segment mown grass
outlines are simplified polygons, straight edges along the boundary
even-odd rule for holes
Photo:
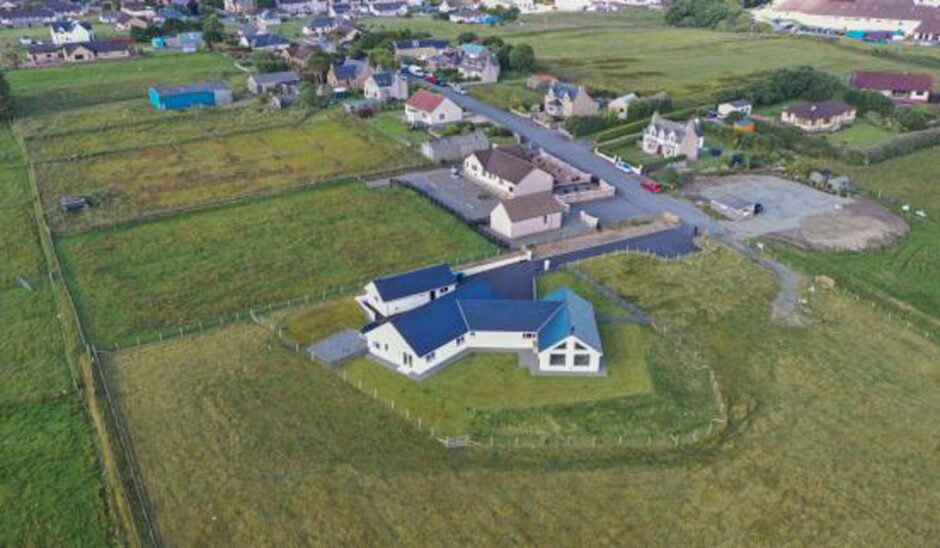
[[[94,64],[65,64],[50,68],[9,71],[7,78],[13,92],[18,116],[30,116],[35,114],[135,98],[145,101],[147,89],[153,85],[179,84],[205,80],[229,80],[239,88],[244,87],[245,75],[234,68],[231,60],[220,54],[209,53],[152,56],[144,55],[134,59]]]
[[[53,227],[72,230],[97,224],[118,222],[158,211],[293,187],[299,184],[422,165],[425,161],[403,145],[381,134],[369,131],[369,126],[358,120],[324,114],[302,123],[224,134],[220,128],[201,126],[199,118],[186,119],[180,124],[164,129],[182,142],[156,145],[156,139],[141,137],[147,128],[118,130],[90,139],[105,147],[118,143],[144,143],[142,149],[113,152],[70,162],[37,164],[37,180]],[[72,194],[90,196],[95,208],[77,215],[67,215],[56,210],[59,196]],[[208,118],[231,130],[267,121],[247,113],[241,123],[234,118]],[[285,123],[292,118],[284,115]],[[193,140],[187,142],[187,132]]]
[[[703,544],[929,544],[935,537],[936,514],[940,513],[940,454],[928,450],[940,425],[935,403],[940,395],[940,349],[879,310],[834,291],[812,295],[807,327],[783,327],[768,318],[775,285],[769,274],[729,250],[708,245],[703,252],[679,262],[619,254],[590,261],[583,266],[641,306],[713,363],[732,411],[732,438],[712,452],[682,452],[647,455],[610,450],[445,451],[371,399],[332,374],[280,346],[258,327],[232,326],[196,337],[120,352],[109,364],[165,541],[174,544],[265,544],[346,543],[355,545],[498,543],[561,545],[618,544],[682,544],[692,538]]]
[[[398,188],[370,190],[360,183],[332,183],[325,186],[156,221],[124,225],[114,229],[96,230],[57,240],[57,244],[87,332],[96,344],[107,345],[139,335],[205,320],[250,306],[356,284],[364,278],[439,261],[478,256],[495,251],[493,246],[469,228],[410,191]]]
[[[491,105],[505,109],[518,109],[523,105],[542,104],[543,94],[538,91],[527,88],[524,80],[515,80],[489,84],[475,85],[469,88],[471,93],[474,97]]]
[[[875,125],[865,120],[858,120],[850,126],[833,134],[827,134],[823,136],[825,140],[837,145],[843,145],[853,147],[867,147],[877,145],[886,142],[894,137],[898,134]]]
[[[82,395],[73,388],[52,290],[37,235],[25,169],[5,166],[0,173],[0,327],[0,460],[0,546],[103,545],[111,541],[112,523],[106,512],[102,475],[95,458],[93,435],[82,409]],[[22,164],[8,129],[0,129],[0,157]],[[17,280],[22,276],[32,288],[24,288]]]

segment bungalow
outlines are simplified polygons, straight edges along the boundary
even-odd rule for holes
[[[85,22],[71,21],[54,22],[50,26],[50,31],[52,43],[56,45],[61,45],[71,43],[87,42],[95,40],[95,34],[91,24]]]
[[[248,15],[255,12],[257,7],[255,1],[256,0],[224,0],[223,5],[225,11],[235,14]]]
[[[484,83],[494,83],[498,81],[501,69],[498,59],[486,47],[476,44],[463,44],[460,48],[460,59],[457,65],[457,69],[460,76],[465,79],[473,80],[477,80]]]
[[[318,47],[310,45],[295,45],[293,44],[281,52],[281,56],[288,64],[288,65],[296,70],[302,71],[306,69],[310,57],[319,51]]]
[[[352,6],[348,3],[330,2],[328,10],[328,14],[332,17],[349,19],[354,16]]]
[[[125,13],[133,17],[138,17],[146,19],[154,19],[157,15],[155,9],[144,2],[126,1],[121,4],[121,12]]]
[[[915,41],[927,45],[933,45],[940,44],[940,16],[934,19],[922,22],[917,28],[914,35]]]
[[[567,118],[575,116],[593,116],[598,114],[599,107],[596,101],[591,97],[583,86],[575,86],[555,81],[550,84],[544,98],[544,110],[548,115],[558,118]]]
[[[552,84],[559,81],[556,77],[546,74],[536,74],[529,76],[526,80],[526,88],[537,90],[545,93]]]
[[[309,15],[325,13],[327,9],[327,2],[318,0],[276,0],[277,8],[281,11],[295,16],[302,15]]]
[[[507,146],[494,148],[473,153],[464,160],[464,173],[467,178],[507,198],[547,192],[552,192],[554,185],[554,179],[552,175],[531,162],[520,146]]]
[[[367,61],[348,58],[341,63],[331,65],[327,77],[327,83],[333,87],[344,87],[354,89],[363,89],[366,82],[373,72],[372,68]]]
[[[463,111],[458,105],[445,96],[428,91],[424,89],[420,89],[407,100],[405,107],[405,118],[413,126],[423,126],[428,127],[463,121]]]
[[[561,228],[565,207],[551,191],[525,195],[506,200],[502,200],[490,214],[490,227],[493,231],[510,240],[554,230]]]
[[[634,93],[628,93],[610,101],[607,106],[607,111],[613,114],[620,120],[627,120],[630,105],[639,100],[639,97]]]
[[[417,39],[413,40],[406,40],[396,41],[394,45],[394,58],[398,61],[405,59],[412,59],[423,60],[440,54],[449,48],[449,44],[446,40],[424,39]]]
[[[27,46],[27,57],[30,63],[34,66],[43,66],[56,64],[62,61],[62,57],[60,47],[52,44],[39,44]]]
[[[405,16],[408,12],[408,4],[404,2],[373,2],[368,5],[369,14],[378,17],[398,17]]]
[[[301,79],[299,74],[293,71],[280,72],[257,74],[253,74],[248,78],[247,85],[248,90],[252,93],[258,95],[274,92],[285,86],[294,86],[299,85]]]
[[[379,278],[365,286],[365,293],[356,299],[372,321],[418,308],[456,289],[458,277],[447,265],[441,264],[401,274]]]
[[[232,103],[232,95],[231,88],[228,83],[216,81],[185,85],[153,87],[149,91],[149,98],[153,106],[160,110],[174,110],[190,108],[196,106],[224,106]]]
[[[643,135],[642,144],[642,150],[648,154],[661,156],[665,158],[671,158],[681,155],[693,161],[698,159],[698,150],[704,146],[703,130],[701,122],[697,119],[690,119],[684,124],[666,119],[660,116],[658,112],[655,112]]]
[[[289,42],[277,34],[271,33],[246,33],[240,39],[239,43],[242,47],[246,47],[258,51],[282,51],[286,49],[290,46]]]
[[[43,7],[33,7],[26,6],[9,9],[0,10],[0,25],[7,27],[20,28],[30,28],[53,23],[58,19],[59,15],[53,10]]]
[[[105,40],[101,41],[93,41],[81,43],[74,43],[62,45],[62,56],[64,60],[71,62],[102,60],[110,60],[127,58],[132,55],[132,50],[127,40]]]
[[[461,9],[454,12],[450,13],[448,17],[451,22],[459,24],[473,24],[480,23],[483,17],[485,17],[487,14],[481,11],[465,9]]]
[[[117,15],[117,19],[115,27],[118,30],[125,31],[129,31],[133,29],[146,29],[151,25],[151,21],[148,19],[136,16],[129,15],[126,13],[122,12]]]
[[[853,88],[880,93],[898,103],[913,104],[929,102],[933,86],[933,76],[925,73],[869,72],[855,71],[850,78],[850,84]]]
[[[839,101],[825,101],[820,103],[800,102],[783,110],[781,114],[781,121],[786,124],[795,126],[806,132],[812,133],[817,132],[828,132],[837,131],[854,122],[857,110],[849,104]]]
[[[753,106],[749,101],[742,99],[738,99],[738,100],[722,103],[717,106],[717,116],[720,120],[724,120],[734,113],[738,113],[742,117],[746,117],[751,115],[753,111]]]
[[[442,265],[397,276],[395,281],[403,289],[395,294],[398,299],[415,297],[415,305],[402,312],[378,319],[363,330],[369,354],[374,358],[394,368],[399,373],[419,380],[468,353],[476,351],[518,352],[522,363],[534,373],[602,374],[603,351],[593,308],[590,303],[569,289],[561,288],[538,300],[504,300],[486,282],[475,280],[457,283],[456,279],[449,283],[445,294],[429,298],[444,279],[438,276],[450,271]],[[372,312],[367,293],[357,299],[368,313]]]
[[[363,93],[366,98],[373,99],[378,101],[385,102],[392,100],[400,100],[405,101],[408,97],[408,84],[405,78],[397,72],[380,70],[373,73],[366,81],[363,89]]]
[[[462,161],[468,156],[477,152],[488,150],[491,146],[487,137],[482,131],[474,131],[473,133],[431,138],[422,145],[421,152],[426,158],[436,162],[449,162]]]
[[[303,34],[307,36],[322,36],[331,32],[337,28],[337,22],[334,18],[326,16],[312,17],[302,29]]]

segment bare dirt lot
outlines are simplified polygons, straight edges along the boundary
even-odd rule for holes
[[[886,245],[892,243],[908,232],[908,227],[905,221],[879,205],[864,199],[835,196],[796,182],[770,175],[742,175],[700,180],[686,190],[686,194],[696,200],[707,202],[714,198],[730,196],[762,205],[764,210],[755,217],[739,221],[722,221],[723,225],[739,237],[746,238],[761,236],[775,237],[806,249],[815,250],[858,250]]]

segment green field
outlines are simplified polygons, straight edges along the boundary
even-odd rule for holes
[[[543,94],[538,91],[527,88],[524,81],[517,80],[488,84],[475,85],[469,87],[470,92],[474,97],[491,105],[505,109],[518,109],[523,105],[542,104]]]
[[[25,169],[8,165],[0,170],[0,340],[3,358],[0,362],[0,512],[0,546],[102,545],[111,542],[112,524],[106,509],[102,471],[98,467],[93,434],[83,408],[83,395],[74,390],[53,293],[38,239]],[[0,156],[10,164],[22,161],[5,126],[0,132]],[[21,277],[27,280],[33,290],[24,289],[17,280]]]
[[[227,80],[233,83],[236,89],[243,88],[246,76],[234,68],[231,60],[219,54],[208,53],[150,56],[145,55],[131,60],[89,64],[66,64],[51,68],[10,71],[6,76],[15,96],[17,114],[22,117],[40,113],[124,100],[138,97],[145,100],[148,87],[155,85],[177,84],[209,80]]]
[[[444,260],[466,259],[493,252],[493,246],[457,220],[410,191],[398,188],[373,191],[358,183],[336,183],[236,205],[149,222],[125,224],[117,228],[96,230],[57,240],[57,244],[87,332],[96,344],[109,345],[137,335],[175,328],[255,305],[357,283],[368,277]]]
[[[847,174],[861,187],[875,195],[898,202],[898,205],[909,204],[913,210],[923,209],[935,219],[940,213],[940,187],[937,183],[940,179],[940,146],[920,150],[909,155],[899,157],[868,166],[855,166],[841,165],[836,168]]]
[[[715,365],[733,420],[730,438],[711,450],[651,453],[611,450],[446,451],[368,395],[274,342],[266,331],[252,326],[231,326],[196,337],[119,352],[109,365],[165,542],[176,545],[348,543],[358,545],[492,544],[561,545],[621,544],[627,538],[646,545],[682,544],[692,537],[704,545],[930,544],[940,507],[939,454],[926,450],[940,425],[940,418],[933,410],[940,393],[939,348],[866,304],[830,291],[811,296],[811,325],[785,328],[770,322],[773,279],[756,265],[724,248],[711,246],[696,256],[678,262],[621,254],[588,262],[582,267],[637,302]]]
[[[833,144],[864,148],[880,144],[890,140],[898,134],[873,124],[864,120],[859,120],[850,126],[835,133],[825,135],[824,138]]]

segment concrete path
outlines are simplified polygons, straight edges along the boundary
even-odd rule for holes
[[[346,360],[367,354],[367,348],[365,340],[358,331],[345,330],[313,344],[308,348],[308,352],[314,357],[329,366],[334,366]]]

